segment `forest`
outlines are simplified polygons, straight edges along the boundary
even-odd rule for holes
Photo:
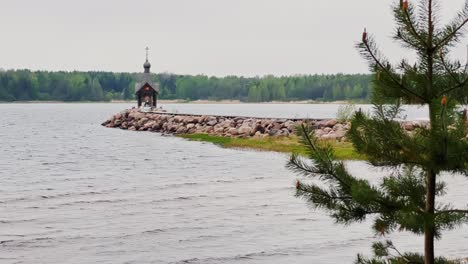
[[[201,75],[180,75],[168,73],[151,74],[154,81],[160,83],[160,99],[203,100],[239,100],[245,102],[287,101],[302,100],[335,101],[339,100],[366,101],[370,95],[372,75],[360,74],[307,75],[282,76],[242,77],[235,76],[217,77]],[[0,75],[0,101],[97,101],[128,100],[134,98],[134,85],[142,76],[138,73],[120,73],[92,71],[88,72],[58,72],[19,70],[1,70]]]

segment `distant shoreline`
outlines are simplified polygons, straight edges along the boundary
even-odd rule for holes
[[[258,102],[245,102],[238,100],[222,100],[218,101],[204,100],[196,100],[192,101],[182,100],[158,100],[158,103],[163,104],[347,104],[354,103],[351,101],[332,101],[328,102],[311,100],[293,101],[280,101]],[[73,104],[96,103],[121,104],[124,103],[135,104],[136,106],[136,101],[130,100],[131,101],[125,100],[99,101],[42,101],[38,100],[36,101],[11,101],[13,102],[0,101],[0,104],[49,104],[54,103]],[[366,104],[366,102],[357,102],[359,103]]]

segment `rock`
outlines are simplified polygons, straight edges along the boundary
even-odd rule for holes
[[[133,112],[133,113],[132,117],[137,120],[139,120],[143,118],[145,118],[145,114],[140,112]]]
[[[122,120],[121,119],[117,119],[113,122],[115,123],[111,126],[116,127],[117,127],[121,125],[122,124]]]
[[[184,121],[184,123],[189,124],[196,123],[199,121],[195,118],[191,117],[187,117]]]
[[[158,131],[164,133],[203,133],[227,136],[257,137],[276,136],[290,136],[298,125],[305,121],[284,119],[253,118],[241,117],[195,116],[158,113],[143,113],[136,110],[130,110],[116,114],[102,124],[103,126],[112,127],[119,127],[123,129],[145,131]],[[345,137],[346,133],[349,128],[349,124],[343,124],[339,123],[334,119],[317,121],[310,120],[306,121],[318,128],[315,132],[319,138],[328,139],[341,139]],[[419,123],[413,122],[413,129],[420,126],[425,126],[424,122]],[[411,124],[402,122],[401,126]]]
[[[215,119],[210,119],[207,123],[207,125],[212,126],[216,125],[217,123],[216,117]]]
[[[427,129],[431,126],[430,125],[429,121],[421,120],[414,120],[416,121],[412,121],[412,123],[415,128],[423,128]]]
[[[347,132],[347,131],[343,129],[341,129],[334,131],[334,132],[337,137],[337,138],[341,138],[345,136]]]
[[[337,123],[339,124],[337,124],[333,126],[333,130],[342,130],[343,128],[343,124]]]
[[[272,121],[268,119],[265,119],[261,121],[261,125],[264,127],[267,127],[271,125],[272,123]]]
[[[186,132],[187,130],[184,126],[180,126],[180,128],[179,126],[175,132],[178,134],[182,134]]]
[[[338,138],[336,134],[334,133],[329,133],[331,134],[326,134],[321,136],[320,138],[323,140],[336,140]]]
[[[293,122],[291,123],[286,125],[286,129],[287,127],[288,129],[291,133],[295,133],[296,129],[299,125],[301,125],[302,122]]]
[[[218,124],[216,125],[215,125],[213,129],[214,133],[219,134],[223,134],[224,132],[224,127],[219,124]]]
[[[320,138],[321,136],[326,134],[328,133],[326,133],[321,129],[315,129],[315,135]]]
[[[284,121],[284,125],[283,123],[284,127],[285,127],[289,129],[290,127],[294,127],[295,126],[295,122],[290,120],[285,122]]]
[[[184,118],[183,116],[174,116],[173,119],[174,122],[178,123],[183,122]]]
[[[177,132],[177,131],[179,127],[175,126],[177,125],[172,125],[172,124],[168,126],[168,132]],[[185,127],[182,126],[181,128],[183,128],[185,132],[185,128]]]
[[[211,126],[207,126],[201,131],[204,133],[209,133],[213,131],[213,127]]]
[[[312,127],[315,129],[320,129],[325,127],[327,120],[320,120],[322,121],[317,121],[312,123]]]
[[[232,127],[228,129],[227,133],[234,136],[239,134],[237,128]]]
[[[339,122],[335,119],[331,119],[327,121],[326,120],[325,125],[327,127],[333,127]]]
[[[402,123],[402,126],[404,130],[408,131],[412,131],[414,130],[414,126],[412,122],[410,121],[406,121]]]
[[[275,129],[271,129],[270,131],[269,129],[268,135],[270,136],[274,136],[278,135],[279,131],[280,130]]]
[[[233,121],[228,119],[224,121],[221,123],[221,126],[226,127],[231,127],[233,123]]]
[[[203,117],[199,116],[201,117],[194,117],[194,123],[203,123]]]
[[[250,127],[252,127],[252,121],[248,119],[246,120],[244,120],[241,126]]]
[[[158,118],[159,120],[164,122],[168,120],[169,116],[165,115],[160,115]]]
[[[258,132],[263,133],[261,134],[265,133],[265,129],[261,124],[257,124],[255,127],[253,132],[255,133]]]
[[[161,129],[161,125],[159,123],[155,122],[151,128],[153,131],[157,131]]]
[[[238,130],[238,134],[241,135],[250,136],[251,132],[252,132],[252,128],[248,126],[241,126]]]
[[[245,119],[242,117],[236,117],[232,120],[237,123],[244,121],[243,120]]]
[[[255,131],[254,137],[258,137],[256,138],[262,137],[263,134],[259,131],[257,131],[256,133]]]
[[[283,128],[283,123],[274,122],[272,127],[274,128],[272,129],[279,130]]]
[[[203,115],[201,116],[200,116],[198,121],[199,123],[203,123],[207,122],[207,120],[208,116],[204,115]]]

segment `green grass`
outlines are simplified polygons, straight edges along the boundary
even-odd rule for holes
[[[227,148],[232,148],[251,149],[265,151],[269,151],[289,153],[296,152],[301,154],[305,154],[305,149],[299,142],[297,137],[277,137],[255,138],[235,138],[216,136],[205,134],[186,134],[179,136],[188,140],[208,142]],[[336,158],[344,160],[365,160],[365,157],[357,153],[351,143],[347,142],[337,142],[327,141],[334,147]]]

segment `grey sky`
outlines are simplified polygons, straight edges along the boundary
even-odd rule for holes
[[[364,26],[374,34],[388,57],[398,57],[409,52],[399,48],[390,38],[394,26],[389,6],[392,0],[191,0],[40,0],[0,0],[0,67],[5,69],[16,68],[27,68],[35,70],[68,70],[141,71],[144,58],[144,47],[149,46],[153,72],[171,72],[185,74],[202,74],[223,76],[231,74],[251,76],[268,74],[351,73],[367,72],[367,67],[354,48],[354,43],[359,40]],[[442,16],[448,20],[462,7],[464,0],[441,0],[443,7]],[[456,49],[455,55],[466,57],[465,42]]]

